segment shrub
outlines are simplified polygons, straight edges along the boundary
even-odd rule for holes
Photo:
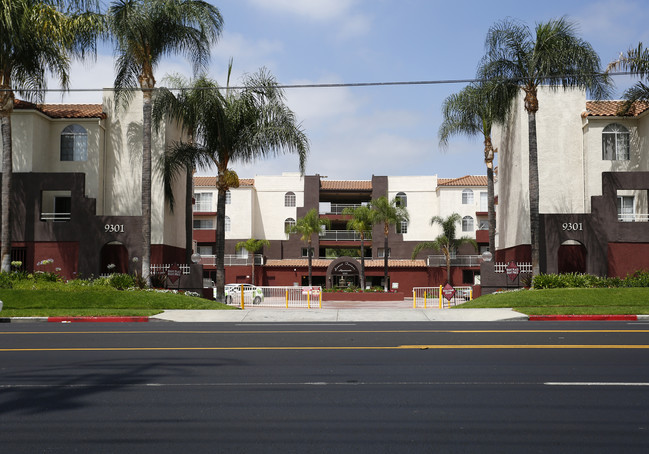
[[[0,272],[0,289],[12,289],[13,287],[13,282],[11,274],[9,273],[2,272],[1,274]]]
[[[166,281],[166,274],[162,273],[153,273],[150,275],[151,283],[152,288],[164,288]],[[143,278],[139,277],[138,281],[141,281],[141,286],[139,282],[138,283],[138,287],[142,288],[146,287],[146,283]]]
[[[127,274],[116,273],[111,275],[109,279],[111,286],[119,290],[124,290],[132,287],[135,285],[133,277]]]

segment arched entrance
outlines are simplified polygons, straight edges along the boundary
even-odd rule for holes
[[[327,270],[327,288],[339,288],[358,287],[360,284],[359,275],[360,265],[354,258],[345,256],[334,260],[329,266]]]
[[[113,241],[115,242],[110,242],[104,245],[101,250],[100,274],[117,273],[128,273],[128,252],[125,246],[121,242]]]
[[[567,240],[562,243],[558,251],[558,273],[586,273],[587,251],[583,244],[575,240]]]

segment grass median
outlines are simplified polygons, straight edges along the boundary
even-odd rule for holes
[[[512,308],[517,311],[529,315],[611,315],[625,314],[636,315],[649,314],[649,288],[642,287],[634,288],[569,288],[534,290],[525,290],[486,295],[456,307],[459,308]]]
[[[4,304],[0,317],[92,316],[150,316],[158,314],[165,310],[235,309],[226,305],[202,298],[180,294],[141,290],[118,290],[110,288],[80,288],[70,289],[63,286],[53,287],[46,289],[0,289],[0,299]]]

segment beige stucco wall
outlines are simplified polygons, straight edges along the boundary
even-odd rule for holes
[[[439,216],[444,219],[456,212],[462,218],[468,216],[472,217],[474,228],[470,231],[463,231],[461,221],[456,224],[456,234],[458,237],[467,236],[475,239],[475,233],[479,226],[479,222],[475,212],[480,211],[480,192],[486,192],[486,187],[482,186],[440,186],[438,190],[439,202]],[[462,198],[463,191],[467,189],[473,191],[473,203],[462,204]],[[434,228],[434,232],[433,239],[443,233],[440,225],[436,224]]]
[[[297,208],[304,206],[304,178],[298,173],[284,173],[280,176],[255,176],[255,185],[258,211],[254,214],[255,226],[253,230],[257,239],[278,240],[286,240],[286,235],[284,229],[284,223],[287,218],[297,219]],[[289,191],[294,193],[296,197],[296,207],[284,207],[284,196]]]
[[[405,193],[407,198],[407,208],[410,220],[407,233],[403,235],[404,241],[425,241],[430,240],[433,233],[433,229],[430,224],[430,219],[438,213],[438,207],[436,190],[437,184],[437,176],[388,176],[388,197],[391,201],[400,192]]]

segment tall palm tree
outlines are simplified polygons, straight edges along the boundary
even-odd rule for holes
[[[151,120],[152,98],[155,87],[154,69],[163,57],[173,53],[178,53],[188,58],[192,64],[195,73],[206,67],[210,54],[210,45],[216,42],[221,33],[223,21],[219,11],[215,6],[200,0],[116,0],[107,12],[108,23],[117,54],[115,88],[116,105],[124,107],[129,104],[137,88],[141,89],[143,100],[142,202],[142,276],[150,287],[151,239]]]
[[[368,205],[363,205],[356,207],[348,207],[343,210],[342,214],[351,216],[347,224],[347,229],[352,230],[359,233],[361,244],[361,252],[360,256],[361,262],[360,283],[361,289],[365,290],[365,251],[364,240],[369,232],[371,236],[371,231],[374,224],[374,212]]]
[[[625,54],[621,54],[619,59],[609,64],[607,72],[620,68],[628,70],[633,74],[637,75],[644,79],[649,78],[649,49],[643,46],[641,41],[637,47],[628,49]],[[634,102],[639,101],[649,101],[649,86],[642,81],[638,81],[635,85],[627,89],[623,95],[626,101],[622,106],[618,114],[623,115],[628,114]]]
[[[495,238],[496,222],[494,202],[494,172],[493,167],[494,155],[497,151],[493,146],[491,136],[492,125],[504,122],[516,92],[514,85],[499,84],[492,81],[472,84],[445,99],[442,106],[443,121],[439,129],[440,146],[446,149],[450,137],[454,135],[482,136],[484,143],[484,159],[487,169],[488,216],[489,228],[489,250],[495,254]]]
[[[486,54],[481,63],[480,74],[482,79],[491,79],[519,87],[525,94],[524,103],[528,118],[529,144],[529,199],[531,244],[533,275],[539,274],[540,227],[538,158],[536,124],[536,113],[539,108],[537,93],[539,85],[547,85],[554,89],[575,87],[589,90],[591,95],[598,99],[607,95],[610,85],[608,75],[602,74],[600,60],[597,54],[589,43],[577,37],[575,26],[564,18],[560,18],[536,25],[534,32],[527,26],[512,20],[506,20],[497,23],[489,29],[486,39]]]
[[[441,251],[444,254],[446,261],[447,282],[453,286],[451,270],[451,255],[453,251],[458,249],[462,244],[472,244],[477,251],[478,246],[475,240],[467,236],[458,238],[456,235],[456,226],[462,219],[458,213],[454,213],[445,218],[438,216],[434,216],[431,220],[431,225],[439,224],[442,228],[442,233],[431,242],[424,242],[417,244],[412,254],[413,261],[419,253],[424,249],[432,249]]]
[[[312,287],[312,258],[313,254],[312,239],[313,235],[319,234],[323,228],[330,228],[330,221],[325,218],[320,218],[319,214],[317,209],[313,208],[306,213],[303,217],[297,219],[295,224],[289,227],[287,233],[297,233],[301,235],[299,239],[307,244],[308,268],[308,285]]]
[[[165,76],[164,82],[169,83],[172,89],[162,87],[157,90],[152,109],[152,120],[156,133],[165,119],[176,121],[187,135],[187,143],[193,144],[199,125],[201,106],[204,101],[204,95],[212,96],[206,89],[197,90],[187,89],[193,85],[206,88],[212,83],[205,76],[201,76],[194,81],[188,79],[180,75]],[[191,153],[184,156],[178,156],[174,159],[166,159],[168,152],[164,153],[158,163],[163,177],[164,191],[172,212],[176,203],[173,188],[176,178],[184,173],[185,177],[185,201],[184,205],[185,213],[185,262],[190,263],[193,250],[193,225],[192,221],[193,175],[196,166]],[[179,91],[177,95],[173,91]]]
[[[409,221],[409,215],[407,209],[401,205],[400,200],[396,198],[389,200],[387,197],[383,196],[371,201],[371,206],[374,212],[374,224],[383,224],[384,230],[384,290],[386,293],[389,289],[388,263],[389,255],[388,238],[390,225],[395,225]]]
[[[270,241],[263,239],[259,239],[251,238],[243,242],[238,242],[236,245],[237,250],[242,248],[252,255],[251,266],[252,267],[251,274],[251,281],[252,285],[256,285],[255,276],[255,271],[254,254],[259,251],[264,247],[270,247]]]
[[[225,201],[227,189],[239,187],[238,175],[229,168],[230,162],[248,162],[285,153],[298,154],[300,170],[303,174],[309,147],[308,140],[294,114],[286,105],[283,92],[274,77],[265,69],[244,77],[242,88],[234,89],[230,88],[232,61],[229,62],[227,86],[223,90],[214,82],[206,78],[199,78],[188,88],[188,92],[197,91],[195,95],[201,97],[201,102],[197,104],[196,132],[193,143],[181,142],[174,144],[165,157],[171,167],[183,167],[189,161],[199,169],[209,169],[216,166],[218,198],[217,203],[216,277],[217,300],[223,301],[225,278],[224,255],[225,245]]]
[[[83,58],[88,55],[94,56],[96,51],[96,38],[104,31],[104,23],[95,0],[64,1],[60,0],[0,0],[0,117],[2,141],[2,208],[0,216],[1,270],[8,273],[11,269],[11,211],[10,207],[12,180],[12,141],[11,120],[16,92],[25,99],[36,102],[42,101],[48,73],[57,76],[63,88],[68,89],[71,58]]]

